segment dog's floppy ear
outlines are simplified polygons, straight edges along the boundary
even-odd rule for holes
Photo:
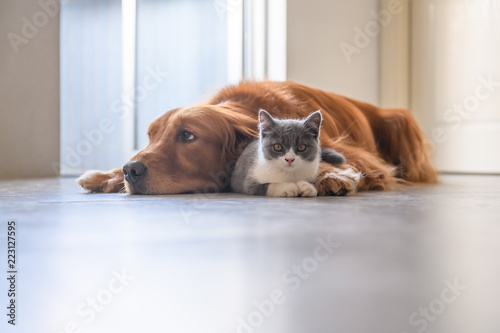
[[[220,129],[218,135],[220,135],[223,143],[222,160],[223,164],[236,159],[241,153],[249,141],[258,136],[258,122],[257,117],[254,118],[239,112],[236,112],[228,108],[219,107],[213,115],[212,120],[216,122],[215,127]]]
[[[229,121],[234,130],[232,132],[230,131],[228,136],[227,145],[225,148],[226,153],[225,155],[226,161],[236,159],[242,152],[248,143],[253,139],[258,136],[258,129],[257,119],[252,118],[248,116],[240,114],[235,114],[231,118],[230,116]]]
[[[248,116],[242,114],[234,113],[228,119],[233,127],[236,134],[241,136],[248,137],[253,137],[253,138],[258,136],[258,123],[257,119],[252,118]]]

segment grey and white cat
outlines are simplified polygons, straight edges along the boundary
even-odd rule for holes
[[[322,115],[319,110],[310,114],[307,118],[302,120],[290,119],[279,120],[274,118],[264,110],[259,111],[259,138],[249,143],[237,161],[232,175],[231,186],[234,192],[252,195],[265,195],[275,197],[317,196],[317,191],[313,184],[317,176],[319,164],[322,159],[331,164],[341,164],[345,162],[344,157],[339,153],[330,149],[322,149],[319,144],[319,138]]]

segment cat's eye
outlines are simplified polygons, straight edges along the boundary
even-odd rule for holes
[[[274,146],[274,150],[279,152],[280,151],[284,150],[283,149],[282,145],[280,144],[275,144]]]
[[[196,139],[195,135],[188,131],[184,130],[182,130],[179,137],[180,139],[180,141],[186,142],[190,142],[195,140]]]
[[[299,145],[297,149],[298,149],[299,152],[302,152],[306,150],[306,145],[302,144],[303,145]]]

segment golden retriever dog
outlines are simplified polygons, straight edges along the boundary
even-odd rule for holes
[[[337,167],[324,162],[320,164],[316,185],[319,195],[342,195],[357,191],[394,189],[397,184],[436,183],[437,174],[430,162],[423,135],[410,111],[402,109],[384,109],[348,98],[288,81],[284,82],[245,82],[223,89],[205,103],[176,109],[167,112],[152,122],[148,130],[149,144],[121,168],[106,172],[89,170],[76,181],[89,192],[119,192],[125,190],[131,194],[172,194],[228,191],[230,183],[230,175],[235,162],[247,143],[258,135],[257,116],[260,109],[265,109],[275,118],[304,118],[313,111],[321,110],[324,118],[320,138],[321,145],[335,150],[345,155],[346,163]]]

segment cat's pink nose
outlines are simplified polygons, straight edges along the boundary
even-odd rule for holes
[[[289,164],[290,166],[292,163],[295,159],[293,158],[285,158],[285,159]]]

